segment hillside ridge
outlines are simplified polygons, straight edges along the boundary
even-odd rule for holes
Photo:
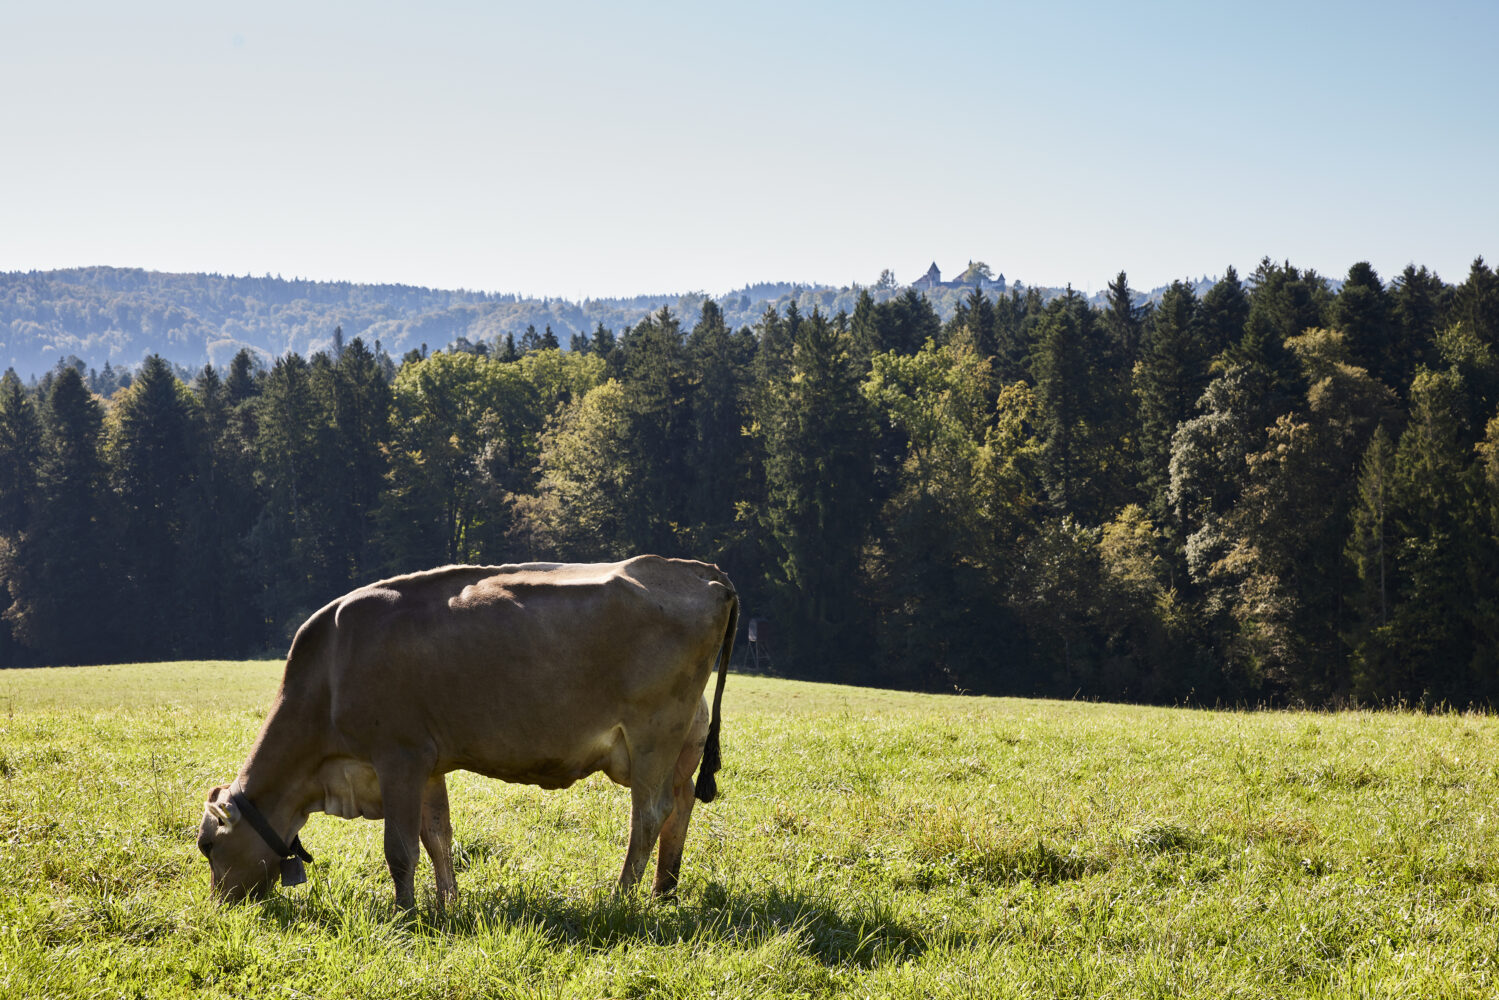
[[[100,266],[0,274],[0,371],[11,368],[28,381],[69,358],[94,368],[132,368],[153,353],[192,371],[210,363],[221,368],[243,347],[268,360],[293,351],[306,355],[332,347],[336,327],[348,341],[358,336],[397,357],[413,349],[436,349],[460,340],[495,343],[510,334],[519,339],[530,326],[539,332],[549,327],[565,348],[573,334],[591,333],[601,325],[617,333],[666,306],[690,329],[708,298],[716,300],[732,328],[754,324],[769,308],[783,311],[794,302],[803,313],[851,311],[864,289],[879,302],[915,287],[886,280],[871,286],[759,281],[717,297],[696,291],[574,300],[503,293],[264,276],[158,272],[139,268]],[[945,320],[972,287],[947,286],[920,290]],[[1164,288],[1137,294],[1141,301],[1157,298]],[[1196,283],[1199,293],[1215,281],[1205,277]],[[1063,289],[1041,288],[1045,298]]]

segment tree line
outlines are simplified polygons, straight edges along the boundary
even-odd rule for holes
[[[536,331],[392,357],[336,330],[331,349],[262,365],[246,350],[185,380],[154,356],[103,399],[77,366],[63,365],[30,387],[8,371],[0,394],[0,663],[106,662],[278,652],[308,613],[361,582],[442,563],[612,559],[647,551],[716,561],[735,579],[771,670],[805,678],[924,689],[1200,702],[1492,704],[1499,693],[1499,276],[1479,258],[1457,286],[1413,265],[1386,284],[1367,263],[1353,265],[1337,292],[1317,273],[1267,259],[1244,281],[1232,270],[1203,294],[1181,281],[1144,307],[1119,273],[1101,307],[1076,294],[969,292],[945,322],[923,294],[859,295],[850,310],[775,308],[736,329],[709,299],[689,326],[665,307],[617,333],[602,324],[563,343]]]

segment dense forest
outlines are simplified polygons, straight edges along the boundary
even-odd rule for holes
[[[243,346],[226,362],[183,373],[158,356],[108,378],[62,363],[32,385],[8,371],[0,388],[0,664],[75,663],[280,652],[300,620],[333,596],[378,577],[444,563],[616,558],[646,550],[716,561],[732,575],[757,626],[762,667],[791,676],[913,688],[1205,703],[1493,703],[1499,695],[1499,276],[1480,259],[1456,286],[1414,265],[1387,283],[1363,262],[1338,281],[1268,258],[1243,281],[1232,269],[1209,288],[1179,281],[1146,306],[1121,273],[1097,305],[1074,293],[968,291],[946,317],[914,289],[860,292],[845,309],[772,306],[747,324],[710,299],[686,317],[665,307],[625,326],[458,339],[396,358],[370,340],[329,330],[325,349],[262,360]]]

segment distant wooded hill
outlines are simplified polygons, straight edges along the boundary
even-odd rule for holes
[[[292,351],[307,355],[332,346],[334,330],[340,326],[346,339],[360,337],[396,357],[425,345],[436,349],[463,339],[476,344],[523,336],[529,326],[541,334],[548,326],[565,348],[573,334],[593,333],[600,325],[617,333],[667,305],[688,329],[698,321],[706,295],[696,292],[573,301],[458,290],[212,274],[171,274],[129,268],[95,267],[64,270],[0,273],[0,371],[11,367],[27,381],[71,357],[90,367],[132,368],[154,353],[190,371],[209,363],[221,369],[244,347],[268,360]],[[754,284],[715,299],[732,329],[756,323],[769,308],[784,311],[793,301],[805,315],[815,308],[829,315],[852,310],[861,288],[775,282]],[[949,319],[969,290],[943,287],[924,292],[942,319]],[[869,289],[878,302],[906,289],[887,278]],[[1199,292],[1212,285],[1203,278]]]

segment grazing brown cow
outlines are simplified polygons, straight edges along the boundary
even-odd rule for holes
[[[290,648],[280,691],[235,782],[211,791],[197,844],[210,862],[215,895],[232,901],[305,880],[299,832],[311,812],[385,820],[384,848],[399,905],[413,906],[419,837],[434,865],[439,905],[455,896],[445,772],[463,769],[509,781],[560,789],[597,770],[632,790],[631,829],[619,888],[637,884],[659,839],[655,894],[669,894],[676,886],[694,796],[708,802],[715,796],[721,697],[738,617],[738,598],[727,576],[708,563],[643,556],[613,564],[528,564],[487,567],[453,566],[386,580],[356,590],[319,610],[300,628]],[[704,692],[716,656],[719,674],[710,718]]]

